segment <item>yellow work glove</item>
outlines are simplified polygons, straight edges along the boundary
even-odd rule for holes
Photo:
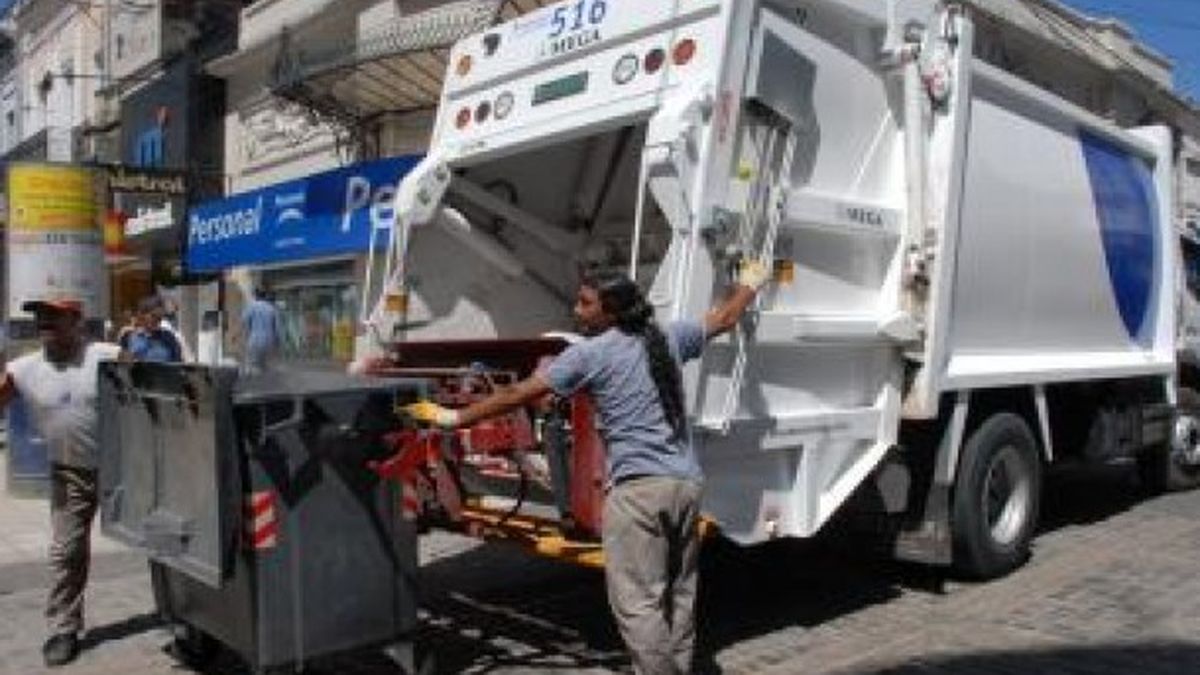
[[[760,261],[751,259],[745,259],[740,263],[738,273],[737,284],[748,287],[755,291],[759,291],[764,284],[771,278],[772,272],[771,268],[766,264]]]
[[[456,410],[446,408],[428,400],[424,400],[404,406],[402,409],[406,414],[417,421],[448,429],[458,426],[459,414]]]

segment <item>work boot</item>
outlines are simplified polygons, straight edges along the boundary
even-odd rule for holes
[[[79,652],[79,644],[75,633],[64,633],[52,636],[45,643],[43,647],[43,655],[46,666],[51,667],[61,666],[69,663],[77,657]]]

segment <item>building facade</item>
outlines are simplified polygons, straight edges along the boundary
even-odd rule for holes
[[[241,11],[238,51],[209,63],[208,71],[226,81],[225,159],[231,196],[226,206],[236,213],[238,201],[264,189],[276,199],[297,181],[324,181],[340,197],[339,217],[385,231],[398,168],[407,167],[427,146],[445,67],[443,50],[456,40],[501,18],[541,6],[534,0],[519,3],[471,0],[452,2],[377,0],[259,0]],[[312,364],[341,365],[352,358],[354,335],[360,331],[369,238],[356,240],[355,247],[327,246],[323,237],[305,235],[306,246],[289,246],[285,256],[272,247],[260,248],[259,259],[228,259],[225,265],[227,315],[235,318],[255,286],[269,291],[283,315],[289,336],[287,357]],[[311,213],[304,221],[310,232],[318,232],[325,220]],[[410,39],[417,34],[432,37],[423,41]],[[192,222],[193,231],[205,221],[201,218]],[[379,161],[399,157],[399,165]]]
[[[17,113],[16,122],[18,142],[9,154],[10,158],[67,162],[89,161],[94,159],[94,149],[86,140],[84,131],[97,117],[96,93],[104,77],[102,40],[105,11],[104,4],[73,2],[69,0],[20,0],[11,7],[8,19],[13,35],[16,64]]]
[[[226,188],[224,145],[225,83],[204,71],[204,64],[235,49],[239,7],[224,0],[198,0],[189,4],[156,0],[142,3],[116,3],[112,8],[107,26],[107,67],[110,75],[100,95],[105,120],[94,128],[98,144],[106,149],[102,162],[111,169],[109,217],[121,240],[118,251],[110,253],[114,320],[123,322],[143,297],[152,294],[165,296],[177,311],[174,319],[190,351],[198,347],[204,313],[218,310],[220,293],[214,278],[188,275],[183,264],[186,213],[190,206],[222,195]]]

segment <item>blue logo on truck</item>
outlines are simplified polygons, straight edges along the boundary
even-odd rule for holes
[[[1153,323],[1149,311],[1156,292],[1156,265],[1159,246],[1157,239],[1159,228],[1157,199],[1150,167],[1144,162],[1108,140],[1086,132],[1081,132],[1082,148],[1089,175],[1109,273],[1123,323],[1131,336],[1145,346],[1153,337]]]

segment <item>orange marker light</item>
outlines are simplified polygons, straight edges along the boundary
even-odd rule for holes
[[[683,66],[690,62],[695,55],[697,47],[695,40],[688,38],[677,43],[673,49],[672,56],[674,64],[678,66]]]
[[[469,54],[460,57],[456,65],[456,72],[458,76],[463,77],[469,74],[473,65],[473,60]]]

